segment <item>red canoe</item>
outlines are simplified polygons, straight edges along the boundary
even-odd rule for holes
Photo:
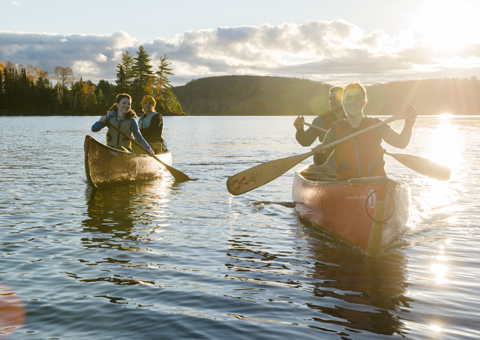
[[[353,246],[361,249],[369,255],[375,256],[384,248],[396,240],[406,229],[406,225],[409,217],[410,197],[410,189],[406,184],[384,177],[360,178],[343,181],[337,181],[324,176],[315,176],[311,173],[302,176],[303,168],[295,173],[292,193],[296,211],[304,218],[327,232]]]
[[[85,168],[87,180],[92,186],[97,187],[118,183],[152,179],[161,177],[169,173],[162,164],[149,155],[126,152],[115,149],[99,142],[92,137],[87,135],[85,139],[84,149],[85,151]],[[166,152],[161,154],[155,155],[167,165],[172,165],[172,157],[171,152]]]

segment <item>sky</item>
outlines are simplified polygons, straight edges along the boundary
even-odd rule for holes
[[[220,0],[139,0],[135,1],[115,0],[42,0],[0,0],[0,62],[37,66],[52,74],[56,66],[71,67],[76,77],[96,83],[102,79],[112,82],[116,79],[116,69],[124,52],[128,51],[135,57],[139,46],[143,46],[152,59],[153,71],[158,70],[159,58],[164,55],[168,57],[175,75],[170,77],[172,84],[178,87],[198,78],[229,75],[251,75],[293,77],[341,85],[354,81],[360,81],[366,85],[395,81],[420,79],[480,77],[480,0],[334,0],[244,0],[240,1]]]

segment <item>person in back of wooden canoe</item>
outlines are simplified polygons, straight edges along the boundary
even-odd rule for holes
[[[330,87],[329,94],[329,102],[330,108],[319,115],[312,121],[312,125],[320,128],[326,131],[331,128],[331,127],[335,121],[342,119],[346,117],[342,103],[343,99],[344,91],[343,87],[338,86]],[[325,136],[326,132],[310,127],[306,130],[304,130],[305,120],[303,116],[298,116],[293,123],[296,129],[296,140],[303,146],[310,146],[318,138],[319,142],[322,142]],[[327,163],[320,167],[312,163],[305,171],[307,173],[326,173],[335,174],[335,162],[333,158],[330,158]]]
[[[138,122],[139,127],[141,133],[145,139],[152,147],[155,153],[161,153],[166,151],[166,146],[163,137],[163,118],[160,113],[155,111],[156,102],[154,97],[148,95],[143,98],[141,103],[143,108],[142,110],[144,113],[140,118]]]
[[[383,157],[384,151],[381,145],[383,141],[397,148],[404,149],[410,142],[412,131],[417,115],[417,109],[411,105],[406,106],[405,124],[401,133],[395,132],[390,126],[386,125],[368,131],[354,138],[345,141],[333,147],[325,149],[323,146],[380,122],[379,118],[364,117],[363,110],[368,101],[365,87],[359,83],[351,83],[345,87],[343,101],[346,118],[335,122],[326,134],[322,143],[311,150],[315,153],[313,162],[318,166],[325,163],[332,153],[336,163],[337,180],[345,180],[352,178],[386,176]]]
[[[134,118],[138,117],[136,114],[131,108],[131,96],[125,93],[117,94],[116,103],[112,105],[106,116],[102,116],[91,128],[92,132],[97,132],[107,126],[106,122],[108,122],[130,136],[134,136],[136,141],[146,148],[151,155],[155,155],[149,144],[145,141],[138,128],[138,126]],[[116,149],[132,151],[131,146],[132,142],[130,140],[114,129],[109,127],[107,134],[107,145]]]

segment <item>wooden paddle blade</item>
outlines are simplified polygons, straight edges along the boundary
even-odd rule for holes
[[[239,195],[245,193],[268,183],[277,178],[307,158],[313,155],[313,152],[309,152],[302,154],[288,157],[263,163],[246,170],[230,177],[226,183],[228,191],[233,195]]]
[[[160,160],[156,157],[155,157],[161,164],[165,166],[165,167],[170,173],[174,178],[176,182],[184,182],[192,180],[196,180],[194,179],[192,179],[187,175],[179,170],[172,167],[166,164]]]
[[[417,172],[424,175],[435,179],[442,180],[448,180],[451,175],[451,169],[442,165],[435,163],[430,160],[417,156],[405,154],[395,154],[384,152],[388,155],[391,156],[404,165]]]

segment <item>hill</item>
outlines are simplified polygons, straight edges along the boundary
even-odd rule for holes
[[[260,76],[222,76],[194,80],[183,86],[175,87],[172,91],[176,96],[187,115],[317,115],[328,108],[328,91],[331,85],[326,83],[312,81],[304,79]],[[475,76],[470,79],[438,79],[403,81],[366,86],[369,101],[364,111],[368,115],[394,114],[409,103],[415,105],[418,109],[420,114],[434,114],[449,113],[461,115],[473,115],[480,114],[480,82]]]

